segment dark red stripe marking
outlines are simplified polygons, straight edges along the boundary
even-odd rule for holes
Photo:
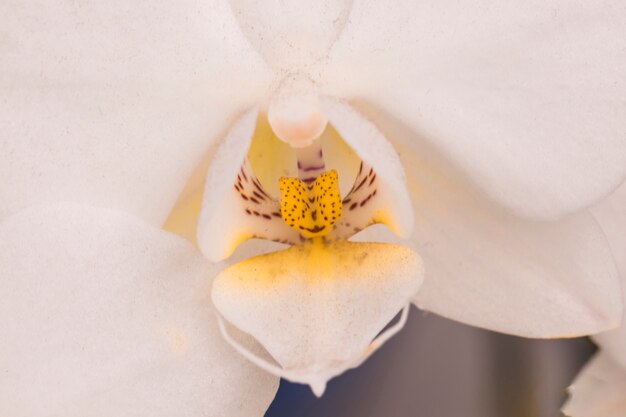
[[[353,191],[354,192],[358,191],[364,184],[367,180],[367,177],[365,177],[358,185]]]
[[[326,167],[324,166],[326,165],[302,167],[299,163],[299,170],[306,172],[322,170]]]

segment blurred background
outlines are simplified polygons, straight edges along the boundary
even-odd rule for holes
[[[504,335],[464,325],[412,307],[408,323],[401,333],[393,338],[359,368],[350,371],[331,381],[323,398],[316,398],[307,386],[282,381],[276,397],[265,416],[270,417],[532,417],[555,417],[560,415],[559,409],[566,398],[566,389],[584,363],[595,351],[594,345],[586,338],[554,340],[534,340]]]

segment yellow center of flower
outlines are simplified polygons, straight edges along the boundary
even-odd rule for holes
[[[331,232],[334,224],[340,217],[342,213],[342,201],[338,183],[338,175],[336,169],[320,174],[313,182],[309,184],[297,178],[283,177],[279,179],[279,188],[281,196],[280,205],[282,219],[291,227],[297,230],[304,236],[308,238],[322,237]]]

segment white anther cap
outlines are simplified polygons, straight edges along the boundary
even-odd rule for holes
[[[307,147],[320,136],[326,127],[328,120],[320,109],[318,97],[314,84],[309,79],[300,77],[291,77],[282,83],[277,93],[271,101],[268,108],[268,121],[274,132],[280,139],[295,148]]]

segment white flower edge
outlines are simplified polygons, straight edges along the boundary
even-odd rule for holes
[[[626,417],[626,371],[606,353],[601,352],[592,358],[568,389],[570,397],[563,407],[562,412],[569,417]]]
[[[588,363],[573,383],[569,390],[571,397],[562,409],[564,413],[572,417],[621,417],[626,416],[626,324],[622,318],[622,325],[617,329],[597,335],[593,337],[601,351]],[[600,223],[608,238],[622,278],[622,297],[626,296],[626,182],[618,190],[607,199],[593,208],[593,213]]]

